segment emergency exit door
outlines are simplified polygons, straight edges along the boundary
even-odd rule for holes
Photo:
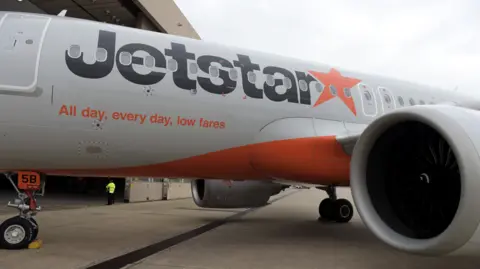
[[[0,90],[4,90],[18,92],[32,92],[36,89],[39,62],[42,45],[45,34],[51,19],[42,15],[7,13],[0,17]]]
[[[375,96],[373,89],[369,86],[365,84],[361,83],[359,83],[357,87],[358,87],[361,101],[362,101],[362,105],[363,115],[373,117],[377,116],[377,104]]]

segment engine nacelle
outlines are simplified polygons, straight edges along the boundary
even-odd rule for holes
[[[212,180],[198,179],[191,182],[192,196],[194,201],[197,206],[205,208],[245,208],[260,207],[266,205],[271,196],[277,194],[288,186],[283,185],[267,181],[231,181],[230,183],[226,183],[225,181],[213,179]]]
[[[352,194],[359,214],[366,225],[375,235],[386,243],[402,251],[424,255],[443,255],[460,249],[472,240],[480,221],[480,112],[464,108],[444,105],[428,105],[411,107],[397,110],[378,118],[365,129],[355,146],[352,157],[350,173]]]

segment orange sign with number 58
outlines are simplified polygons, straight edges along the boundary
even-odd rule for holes
[[[22,190],[40,190],[41,181],[41,177],[39,173],[33,172],[29,172],[21,171],[23,172],[18,172],[18,188]]]

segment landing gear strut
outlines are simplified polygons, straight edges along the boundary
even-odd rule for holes
[[[335,186],[330,185],[326,187],[319,187],[317,188],[326,191],[329,197],[322,200],[320,204],[318,209],[319,213],[321,219],[329,221],[334,221],[342,223],[349,222],[353,216],[353,206],[348,200],[344,199],[337,199],[336,190]]]
[[[16,173],[4,173],[4,174],[17,192],[18,198],[12,202],[8,202],[7,206],[9,207],[16,208],[19,212],[18,216],[13,217],[3,222],[0,226],[0,247],[6,249],[22,249],[27,247],[37,238],[39,227],[37,223],[33,217],[41,210],[41,207],[37,205],[36,196],[39,195],[43,195],[45,186],[44,182],[39,174],[34,172],[19,172],[17,176],[18,180],[18,188],[13,178]],[[42,193],[37,192],[42,188]]]

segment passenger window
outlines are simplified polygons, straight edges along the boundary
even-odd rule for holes
[[[392,100],[391,99],[389,95],[388,94],[384,94],[384,99],[387,104],[390,104]]]
[[[107,58],[107,53],[106,49],[102,48],[97,48],[96,55],[96,60],[99,62],[105,62]]]
[[[144,63],[146,67],[153,68],[155,65],[155,58],[153,56],[149,55],[147,55],[144,60]]]
[[[256,78],[256,74],[252,71],[250,71],[247,73],[248,81],[253,84],[254,82],[255,84]]]
[[[167,67],[170,71],[174,72],[176,71],[178,67],[177,62],[175,59],[171,58],[172,59],[168,59],[167,63]]]
[[[332,95],[336,96],[337,94],[337,90],[334,85],[330,85],[329,88]]]
[[[372,97],[369,91],[364,91],[364,95],[367,101],[371,101],[372,99]]]
[[[229,70],[229,78],[234,81],[236,81],[238,78],[238,74],[237,70],[232,68],[232,69]]]
[[[198,67],[196,63],[190,63],[189,65],[190,73],[193,74],[197,74],[198,72]]]
[[[347,88],[344,88],[344,93],[347,98],[350,98],[351,96],[351,89]]]
[[[398,98],[398,104],[399,102],[400,106],[404,106],[404,101],[402,97],[401,96],[398,96],[397,100]]]
[[[271,87],[275,85],[275,83],[273,75],[270,75],[270,74],[266,76],[266,81],[267,85],[271,86]]]
[[[123,65],[127,66],[132,64],[132,55],[130,53],[123,51],[120,54],[120,63]]]
[[[317,82],[315,83],[315,87],[318,92],[322,92],[324,88],[324,87],[321,83]]]
[[[299,83],[299,87],[301,91],[306,91],[308,90],[308,86],[306,81],[304,80],[300,80]]]
[[[80,46],[78,45],[71,45],[68,51],[68,56],[72,58],[79,58],[81,55]]]
[[[283,81],[284,85],[287,89],[290,89],[292,87],[292,83],[290,79],[291,78],[285,77]]]
[[[413,106],[415,105],[415,102],[413,98],[410,98],[409,101],[410,105]]]
[[[219,75],[219,71],[218,67],[211,65],[209,68],[209,74],[213,77],[218,77]]]

